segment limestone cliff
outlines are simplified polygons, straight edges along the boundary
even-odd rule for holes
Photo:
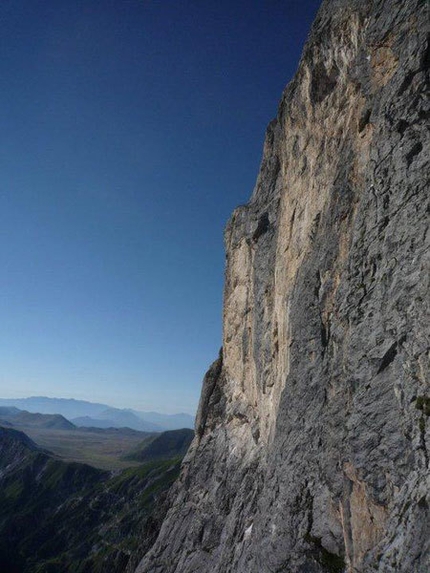
[[[324,0],[313,26],[296,75],[284,92],[276,119],[268,127],[259,177],[249,203],[235,210],[225,232],[227,259],[225,287],[223,350],[205,377],[194,439],[171,497],[171,507],[155,545],[137,569],[138,573],[395,572],[430,572],[429,541],[430,537],[429,494],[430,410],[428,298],[429,233],[428,152],[428,4],[421,0]]]

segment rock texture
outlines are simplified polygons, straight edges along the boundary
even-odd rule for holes
[[[205,377],[194,439],[171,497],[171,506],[155,545],[137,569],[138,573],[219,573],[430,572],[429,460],[430,450],[430,404],[428,302],[429,298],[428,85],[428,4],[420,0],[325,0],[318,13],[296,75],[283,94],[276,119],[268,127],[259,177],[249,203],[236,209],[225,231],[227,261],[224,299],[223,350]]]

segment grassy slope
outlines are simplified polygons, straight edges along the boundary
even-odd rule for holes
[[[188,449],[194,436],[194,431],[190,429],[184,428],[185,429],[167,431],[160,434],[151,439],[139,444],[137,448],[133,449],[130,453],[126,454],[123,459],[144,462],[155,460],[168,459],[176,455],[184,456]]]
[[[8,462],[0,463],[3,470],[0,479],[0,560],[2,573],[118,573],[122,573],[138,544],[151,541],[158,529],[154,525],[154,512],[158,510],[166,491],[177,477],[180,464],[180,458],[149,463],[136,468],[130,468],[114,475],[83,464],[62,462],[32,448],[12,435],[9,441],[3,434],[2,453],[9,453]]]

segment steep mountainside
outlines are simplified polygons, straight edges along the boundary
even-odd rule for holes
[[[260,173],[250,203],[235,210],[225,232],[227,262],[224,298],[223,350],[205,377],[196,426],[196,434],[171,497],[171,506],[155,545],[137,569],[138,573],[230,573],[417,572],[430,571],[429,460],[430,414],[428,290],[429,237],[428,146],[428,4],[421,0],[325,0],[322,4],[294,80],[285,89],[276,119],[268,127]]]
[[[152,439],[148,439],[142,444],[123,458],[127,460],[148,461],[166,459],[180,455],[181,457],[185,456],[194,436],[194,432],[189,429],[185,428],[180,430],[167,431],[161,434],[157,435]]]

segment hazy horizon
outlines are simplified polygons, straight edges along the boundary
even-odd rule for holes
[[[0,300],[0,394],[9,396],[56,395],[142,410],[196,412],[203,376],[221,347],[222,296],[224,264],[223,229],[234,208],[250,199],[259,166],[266,126],[275,115],[285,85],[292,78],[319,1],[185,3],[132,1],[124,3],[29,1],[2,4],[2,90],[0,94],[0,113],[4,144],[0,156],[2,175],[0,198],[2,293]]]
[[[186,414],[194,417],[197,413],[194,411],[179,411],[175,410],[169,411],[165,409],[147,409],[143,410],[134,406],[117,406],[101,401],[94,401],[73,397],[38,395],[27,395],[23,396],[11,395],[2,395],[0,397],[0,401],[5,400],[9,400],[13,401],[18,400],[46,399],[60,401],[67,401],[86,402],[84,403],[106,406],[109,408],[136,411],[143,413],[154,413],[166,415],[175,415]]]

